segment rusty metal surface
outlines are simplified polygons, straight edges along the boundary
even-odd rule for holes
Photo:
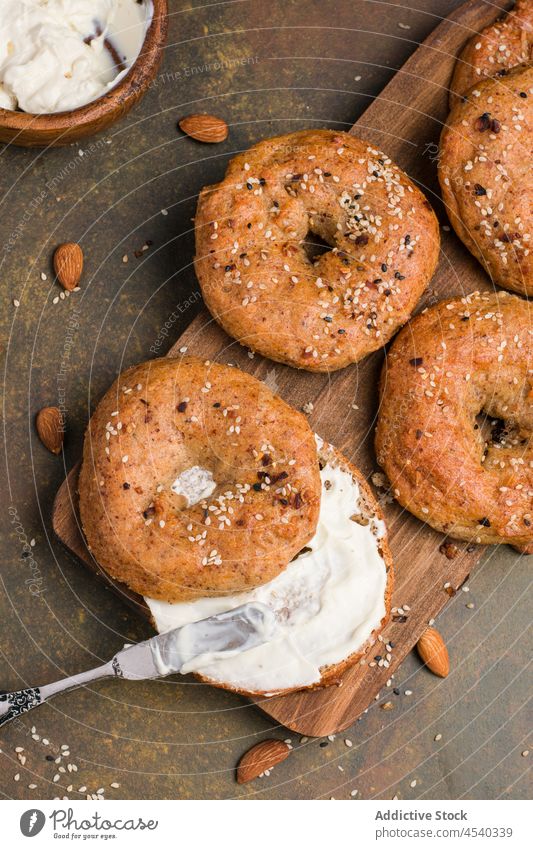
[[[459,4],[442,0],[407,0],[403,3],[356,0],[277,2],[268,6],[255,0],[206,5],[171,0],[170,39],[157,82],[129,117],[85,144],[47,151],[0,149],[0,275],[3,297],[4,410],[2,592],[0,599],[1,687],[7,689],[51,681],[108,659],[121,644],[148,636],[148,628],[67,554],[50,532],[51,501],[67,469],[78,459],[89,408],[123,367],[166,351],[197,310],[200,297],[192,268],[192,219],[198,189],[221,176],[228,158],[261,137],[308,126],[348,128],[440,18]],[[411,655],[391,684],[391,712],[372,707],[354,727],[333,741],[301,740],[276,727],[244,700],[186,679],[139,684],[112,681],[71,693],[1,730],[0,791],[6,798],[80,798],[103,787],[108,798],[227,798],[257,795],[263,798],[348,798],[355,789],[362,798],[521,798],[527,796],[526,680],[527,560],[504,548],[490,551],[469,582],[469,592],[456,594],[438,624],[451,650],[452,672],[447,680],[434,679]],[[296,751],[267,777],[241,788],[234,783],[234,765],[252,743],[271,735],[291,738]],[[87,257],[81,292],[52,304],[60,290],[53,281],[50,257],[57,242],[79,240]],[[229,139],[220,146],[199,145],[176,131],[176,120],[189,112],[206,110],[222,116],[232,125]],[[68,427],[64,457],[53,457],[37,441],[32,420],[42,406],[64,403]],[[52,761],[64,744],[70,751],[59,766]],[[22,766],[14,748],[24,747]]]

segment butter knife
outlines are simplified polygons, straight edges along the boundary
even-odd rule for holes
[[[154,637],[146,641],[122,649],[107,663],[91,670],[39,687],[28,688],[12,692],[0,692],[0,726],[34,708],[60,693],[106,678],[122,678],[130,680],[146,680],[177,673],[185,674],[218,659],[232,656],[268,642],[275,636],[277,629],[276,617],[271,609],[258,602],[251,602],[228,611],[181,627]]]

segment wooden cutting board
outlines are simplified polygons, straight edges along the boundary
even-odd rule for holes
[[[334,733],[351,725],[385,686],[388,679],[418,639],[430,619],[435,618],[479,560],[484,549],[458,543],[458,555],[450,560],[438,549],[445,539],[395,504],[383,504],[395,565],[394,606],[404,612],[395,613],[383,636],[393,645],[390,666],[368,665],[376,655],[386,656],[379,642],[369,654],[366,664],[348,670],[338,685],[313,692],[255,700],[259,707],[276,721],[301,734],[319,736]],[[351,131],[385,151],[418,183],[438,210],[442,224],[447,224],[437,191],[436,157],[439,134],[448,113],[448,87],[456,56],[467,38],[491,22],[510,4],[471,0],[439,24],[357,122]],[[236,365],[264,381],[297,409],[312,401],[311,426],[323,437],[338,447],[369,476],[378,469],[372,446],[377,409],[377,382],[384,355],[379,351],[358,364],[330,375],[303,373],[256,356],[251,359],[246,350],[227,336],[205,311],[196,318],[170,351],[170,357],[186,346],[191,354]],[[487,276],[451,231],[445,230],[439,267],[418,309],[444,298],[491,288]],[[72,470],[56,496],[52,522],[59,539],[89,567],[106,580],[145,616],[149,613],[141,598],[108,578],[89,555],[79,529],[76,494],[78,467]]]

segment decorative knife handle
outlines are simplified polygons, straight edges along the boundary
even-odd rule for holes
[[[104,678],[118,676],[120,668],[114,659],[105,665],[51,684],[33,688],[28,688],[12,692],[0,691],[0,726],[38,706],[59,693],[74,689],[85,684]]]
[[[0,726],[20,715],[30,710],[42,702],[41,693],[40,688],[29,688],[9,693],[0,692]]]

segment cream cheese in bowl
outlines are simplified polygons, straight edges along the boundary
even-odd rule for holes
[[[0,0],[0,107],[11,110],[19,109],[32,114],[50,114],[74,109],[89,103],[107,92],[125,75],[140,53],[153,13],[152,0],[17,0]]]
[[[319,519],[315,535],[300,555],[289,564],[283,572],[270,582],[245,593],[172,604],[147,598],[147,602],[159,633],[227,611],[249,602],[259,602],[274,612],[278,627],[273,639],[264,644],[230,657],[216,657],[207,651],[188,665],[187,670],[197,672],[210,679],[243,690],[271,693],[289,688],[304,687],[320,681],[322,667],[340,662],[362,648],[385,615],[386,566],[378,543],[386,533],[382,520],[370,519],[366,525],[354,521],[360,496],[359,486],[348,472],[327,464],[321,471],[322,491]]]

